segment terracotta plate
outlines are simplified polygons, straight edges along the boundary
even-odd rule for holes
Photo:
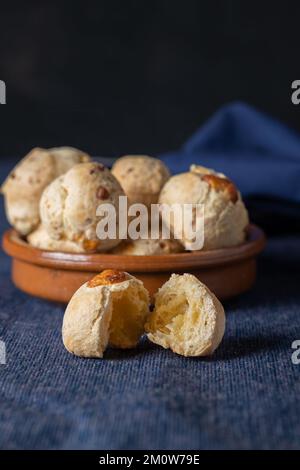
[[[252,224],[249,228],[247,242],[235,247],[208,251],[190,252],[176,254],[149,256],[133,256],[102,254],[78,254],[48,251],[36,249],[20,238],[14,230],[9,230],[4,233],[3,240],[3,247],[5,252],[12,257],[12,278],[15,285],[26,293],[47,299],[62,302],[68,302],[74,292],[84,283],[101,270],[109,268],[127,271],[143,281],[152,296],[164,282],[170,277],[171,273],[182,273],[186,272],[194,274],[202,281],[221,299],[229,298],[248,290],[254,284],[256,273],[256,256],[263,250],[265,243],[264,231]]]

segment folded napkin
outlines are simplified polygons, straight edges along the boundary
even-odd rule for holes
[[[212,168],[224,173],[236,183],[256,217],[276,212],[280,215],[277,225],[283,222],[282,218],[299,218],[300,212],[300,135],[272,118],[243,103],[236,102],[223,107],[206,122],[178,151],[164,153],[161,157],[174,173],[187,171],[190,164],[195,163]]]

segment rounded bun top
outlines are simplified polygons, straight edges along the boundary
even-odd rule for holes
[[[12,226],[22,235],[26,235],[33,231],[39,224],[40,219],[39,214],[39,203],[41,195],[44,189],[56,178],[67,171],[76,164],[89,161],[90,157],[82,151],[68,147],[50,149],[34,148],[19,162],[11,172],[3,184],[1,189],[5,197],[5,206],[8,219]]]
[[[112,168],[112,172],[120,183],[129,199],[129,204],[138,203],[142,203],[148,206],[157,203],[159,194],[161,189],[170,176],[170,172],[164,163],[159,159],[144,155],[138,155],[134,156],[128,155],[120,158],[115,162]]]
[[[217,173],[212,170],[203,167],[192,165],[192,171],[175,175],[168,180],[162,189],[159,199],[159,203],[168,205],[179,204],[202,204],[204,209],[204,249],[214,249],[223,247],[234,246],[244,241],[246,235],[245,230],[249,223],[248,214],[238,190],[234,183],[228,179],[225,175]],[[181,241],[187,249],[189,246],[189,242],[184,233]],[[163,220],[174,232],[175,228],[169,220]]]
[[[116,220],[118,223],[118,212],[119,196],[124,195],[122,188],[116,179],[106,167],[99,163],[90,162],[76,165],[63,175],[55,180],[45,189],[40,202],[40,211],[42,222],[51,237],[58,239],[63,238],[78,242],[82,245],[83,251],[105,251],[114,247],[119,243],[118,238],[108,238],[101,240],[98,237],[96,232],[98,223],[102,217],[97,215],[97,210],[104,203],[110,203],[116,208]]]

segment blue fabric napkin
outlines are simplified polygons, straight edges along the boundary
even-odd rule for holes
[[[300,204],[300,135],[268,116],[243,103],[237,102],[223,107],[206,122],[179,150],[162,155],[163,160],[172,169],[174,173],[187,171],[191,163],[199,164],[215,169],[224,173],[236,183],[245,198],[254,197],[273,199]]]

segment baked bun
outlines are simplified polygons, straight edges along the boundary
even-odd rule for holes
[[[69,170],[73,165],[87,161],[91,158],[80,150],[65,148],[48,149],[35,148],[19,162],[6,179],[1,188],[5,198],[5,206],[7,217],[11,225],[22,235],[27,235],[31,232],[38,226],[40,221],[39,212],[39,203],[42,193],[46,186],[52,182],[55,178]]]
[[[177,240],[173,239],[163,239],[145,239],[129,240],[125,240],[119,245],[111,251],[112,254],[125,255],[139,256],[150,255],[160,255],[183,252],[184,250],[183,246]]]
[[[225,329],[225,315],[222,305],[212,292],[194,276],[190,274],[177,275],[173,274],[169,280],[161,287],[155,297],[155,306],[154,310],[150,315],[145,327],[149,339],[153,342],[160,345],[165,348],[169,348],[176,353],[185,356],[202,356],[211,355],[219,345],[223,337]]]
[[[152,157],[141,155],[132,156],[128,155],[120,158],[115,162],[112,168],[112,172],[118,180],[123,188],[128,198],[128,205],[136,203],[141,203],[150,208],[151,204],[156,204],[158,201],[158,197],[161,189],[170,176],[169,170],[161,160]]]
[[[81,253],[82,249],[81,245],[76,243],[69,240],[59,239],[54,239],[50,237],[47,231],[41,223],[37,229],[27,236],[27,240],[30,245],[36,248],[43,250],[62,252],[77,253]]]
[[[82,252],[87,252],[106,251],[119,244],[118,233],[118,216],[119,196],[124,196],[124,192],[116,179],[106,167],[99,163],[91,162],[79,164],[75,166],[65,174],[55,180],[44,190],[40,203],[40,214],[43,225],[51,238],[58,240],[68,240],[80,244]],[[97,224],[102,218],[95,213],[101,204],[112,203],[116,210],[116,238],[99,239],[96,232]]]
[[[193,171],[176,175],[170,178],[164,186],[159,197],[159,203],[168,205],[177,204],[181,205],[186,204],[202,204],[204,208],[204,242],[203,249],[207,250],[233,246],[241,243],[245,240],[246,234],[246,229],[249,223],[248,214],[239,192],[235,185],[227,178],[223,175],[216,174],[210,171],[205,173],[193,170]],[[187,231],[183,230],[181,242],[186,249],[190,249],[190,241]],[[175,229],[173,219],[170,220],[163,212],[162,215],[163,220],[173,233]],[[196,211],[191,225],[196,225]]]
[[[67,171],[76,164],[81,163],[89,162],[91,160],[90,156],[86,153],[80,150],[73,147],[65,146],[60,147],[55,147],[48,149],[55,161],[56,168],[56,172],[57,176],[64,174]]]
[[[105,270],[83,285],[75,292],[66,309],[63,321],[62,334],[63,342],[67,350],[76,355],[86,357],[102,357],[107,346],[125,349],[135,347],[144,331],[144,325],[149,312],[149,295],[142,282],[127,273],[113,270]]]

